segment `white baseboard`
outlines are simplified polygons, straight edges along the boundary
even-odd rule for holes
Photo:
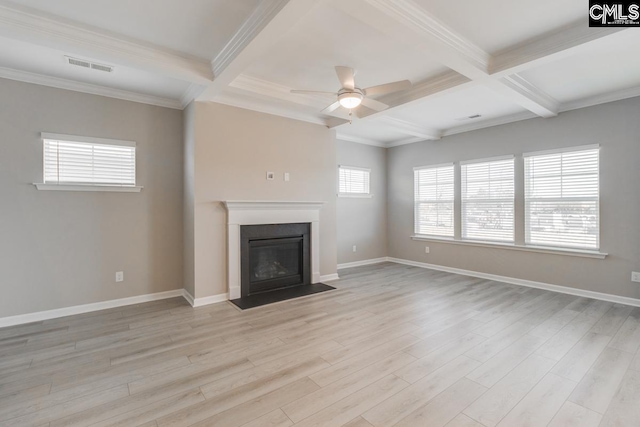
[[[371,259],[365,260],[352,262],[339,264],[337,265],[338,270],[346,268],[349,268],[369,265],[376,264],[389,261],[388,257],[382,257],[380,258]]]
[[[183,289],[178,289],[169,291],[157,293],[99,302],[62,308],[0,318],[0,327],[4,327],[46,320],[73,315],[136,304],[153,301],[184,296]]]
[[[215,295],[207,297],[198,298],[194,298],[188,291],[183,289],[183,297],[189,302],[192,307],[199,307],[216,303],[223,302],[229,300],[229,293]]]
[[[337,280],[339,279],[339,275],[337,273],[333,273],[335,274],[332,274],[320,276],[320,282],[325,282]]]
[[[600,300],[633,306],[640,307],[640,299],[631,298],[575,288],[509,277],[450,267],[407,260],[390,257],[386,259],[391,262],[423,268],[430,269],[474,277],[528,287],[542,289],[560,293]]]

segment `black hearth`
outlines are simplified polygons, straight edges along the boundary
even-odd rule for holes
[[[244,297],[295,286],[311,285],[310,244],[310,223],[295,223],[293,224],[249,225],[241,227],[241,295]]]

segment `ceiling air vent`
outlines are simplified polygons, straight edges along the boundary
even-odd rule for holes
[[[94,63],[89,61],[70,57],[65,57],[69,65],[71,65],[91,69],[106,72],[112,72],[113,68],[112,66]]]
[[[476,119],[482,117],[480,114],[469,115],[471,116],[460,117],[453,120],[460,121],[464,121]]]

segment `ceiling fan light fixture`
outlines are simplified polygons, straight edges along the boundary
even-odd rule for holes
[[[357,107],[361,104],[363,97],[362,93],[356,92],[345,92],[347,93],[342,93],[338,96],[338,100],[341,106],[347,109],[352,109]]]

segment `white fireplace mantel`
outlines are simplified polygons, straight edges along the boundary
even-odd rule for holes
[[[320,279],[320,244],[319,240],[320,220],[320,210],[325,202],[259,201],[224,201],[223,204],[228,212],[227,219],[227,240],[228,284],[229,298],[233,299],[241,297],[241,255],[240,226],[245,225],[252,225],[298,223],[311,223],[311,261],[312,283],[318,283]]]

